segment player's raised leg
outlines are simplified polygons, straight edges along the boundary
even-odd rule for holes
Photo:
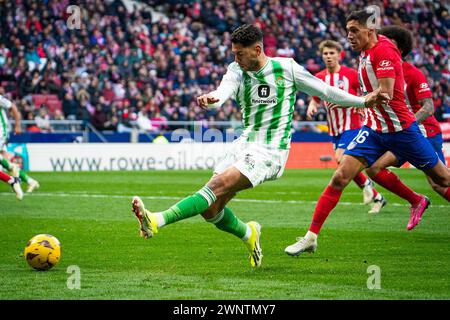
[[[152,237],[152,225],[156,225],[157,229],[175,222],[195,216],[204,212],[212,205],[216,202],[218,197],[222,197],[229,194],[234,194],[239,191],[249,188],[252,186],[246,177],[235,168],[231,167],[223,173],[213,176],[209,182],[201,189],[192,195],[185,198],[166,210],[161,212],[151,213],[144,206],[143,201],[138,201],[136,196],[133,201],[133,211],[141,213],[141,215],[143,211],[148,218],[143,220],[141,227],[145,233],[150,231],[149,237]],[[153,222],[150,224],[146,223],[147,219]]]
[[[182,200],[165,211],[153,213],[146,209],[142,200],[137,196],[133,198],[132,209],[139,221],[141,235],[146,238],[152,237],[162,227],[187,218],[200,214],[209,222],[213,223],[216,227],[223,231],[230,233],[243,240],[250,254],[250,260],[253,267],[258,267],[261,265],[262,253],[259,240],[261,232],[261,227],[258,223],[253,221],[246,224],[236,217],[234,213],[229,208],[225,207],[226,203],[232,199],[237,192],[252,187],[251,183],[236,167],[231,167],[224,172],[213,176],[206,186],[193,195]]]
[[[285,248],[285,252],[290,255],[296,256],[304,252],[314,252],[317,247],[317,237],[323,225],[329,214],[337,205],[344,189],[361,170],[365,164],[365,160],[354,156],[344,155],[328,186],[326,188],[321,195],[317,203],[309,230],[304,237],[297,238],[297,242]]]
[[[139,197],[135,196],[132,202],[132,210],[138,219],[139,220],[141,236],[148,238],[154,236],[158,231],[158,229],[164,226],[202,213],[216,201],[216,196],[211,188],[206,185],[195,193],[183,199],[165,211],[153,213],[146,209],[143,202]]]

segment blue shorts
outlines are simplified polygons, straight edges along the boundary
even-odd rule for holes
[[[364,158],[367,162],[370,168],[385,152],[390,151],[399,159],[404,159],[420,170],[426,170],[434,167],[438,163],[439,158],[434,149],[427,139],[423,136],[416,122],[414,122],[410,127],[402,131],[391,133],[379,133],[366,126],[363,127],[358,135],[348,146],[344,153],[345,154]]]
[[[361,129],[356,129],[352,130],[348,130],[343,132],[342,134],[335,136],[332,137],[332,141],[334,149],[334,150],[339,149],[346,149],[347,147],[350,143],[358,134],[360,130]]]
[[[426,138],[434,149],[434,150],[439,158],[443,163],[446,166],[446,162],[445,157],[443,153],[443,142],[442,133],[440,133],[433,137],[430,137]],[[399,163],[396,167],[401,167],[407,160],[396,155],[397,159],[398,159]]]

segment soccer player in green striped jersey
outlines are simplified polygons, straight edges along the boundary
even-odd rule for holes
[[[15,104],[0,94],[0,165],[11,173],[12,176],[16,177],[20,177],[21,181],[22,181],[28,184],[27,192],[32,192],[39,187],[39,183],[34,179],[27,175],[27,174],[24,170],[20,169],[18,165],[13,163],[9,162],[6,157],[6,146],[8,142],[10,127],[9,129],[8,111],[11,110],[15,121],[14,133],[17,134],[21,133],[20,114]]]
[[[301,91],[340,106],[364,107],[385,101],[385,97],[378,91],[363,98],[352,95],[342,90],[330,86],[312,75],[292,59],[267,57],[264,53],[262,40],[263,35],[260,29],[252,25],[242,25],[231,34],[232,50],[236,61],[230,64],[218,88],[214,91],[196,98],[201,108],[218,107],[230,98],[234,99],[241,108],[244,129],[242,135],[235,141],[215,168],[213,176],[206,185],[194,194],[180,201],[165,211],[153,213],[146,209],[142,200],[137,196],[133,198],[132,209],[139,221],[141,236],[148,238],[154,236],[163,226],[200,214],[219,229],[242,239],[246,245],[252,267],[260,267],[262,259],[262,252],[260,244],[261,225],[254,221],[246,223],[240,220],[226,204],[240,191],[257,186],[265,181],[277,179],[282,175],[288,155],[291,136],[291,123],[297,91]]]

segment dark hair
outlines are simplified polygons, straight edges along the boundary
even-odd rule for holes
[[[241,26],[234,30],[231,36],[231,41],[236,44],[240,44],[245,47],[251,46],[252,45],[258,42],[262,42],[263,38],[263,34],[261,30],[257,27],[253,25],[247,24]]]
[[[355,20],[360,24],[367,27],[367,23],[370,17],[371,18],[373,16],[374,12],[370,10],[363,9],[363,10],[354,11],[349,14],[346,19],[346,23],[347,23],[352,20]]]
[[[397,44],[397,46],[401,52],[402,56],[403,57],[407,56],[412,50],[413,46],[413,38],[412,34],[409,30],[402,27],[395,25],[387,26],[382,28],[379,32],[379,34],[383,35],[390,39],[394,40]]]

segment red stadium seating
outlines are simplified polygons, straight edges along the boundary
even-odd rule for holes
[[[62,110],[62,101],[55,99],[57,100],[47,100],[46,104],[47,104],[50,114],[53,114],[57,109]]]
[[[57,95],[53,94],[33,94],[32,97],[32,101],[35,107],[38,109],[40,108],[42,104],[46,104],[48,107],[50,113],[52,113],[57,109],[63,110],[62,109],[62,102],[59,100]]]

